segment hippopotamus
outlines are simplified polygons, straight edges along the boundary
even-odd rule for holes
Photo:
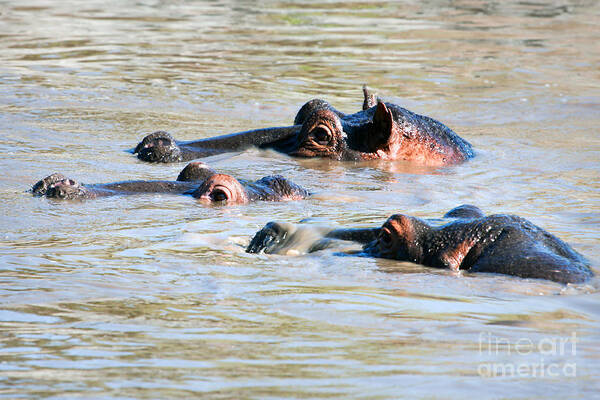
[[[304,251],[311,252],[328,247],[333,240],[346,240],[363,244],[361,255],[412,262],[435,268],[504,274],[525,278],[545,279],[561,283],[581,283],[592,277],[593,273],[586,260],[566,243],[520,216],[500,214],[485,216],[479,208],[471,205],[462,205],[448,212],[444,217],[454,219],[443,226],[433,226],[421,219],[401,214],[391,215],[381,227],[374,228],[322,230],[319,238],[305,245]],[[298,226],[286,223],[270,222],[254,236],[246,250],[250,253],[288,253],[295,245]]]
[[[127,195],[145,193],[161,193],[186,194],[206,202],[214,203],[241,204],[256,200],[273,201],[296,200],[306,198],[310,194],[306,189],[279,175],[267,176],[253,182],[244,180],[239,180],[230,175],[218,173],[202,162],[190,162],[180,173],[176,181],[127,181],[114,183],[94,184],[83,185],[58,173],[53,174],[37,182],[31,190],[35,196],[43,196],[55,199],[87,199],[115,195]]]
[[[141,160],[151,162],[180,162],[224,152],[245,150],[250,147],[268,148],[297,157],[320,157],[338,160],[404,160],[428,166],[444,166],[462,162],[474,156],[472,146],[449,128],[435,119],[414,113],[395,104],[383,102],[367,88],[363,87],[363,110],[352,114],[346,114],[337,110],[324,100],[314,99],[303,105],[297,114],[292,126],[259,129],[187,142],[178,142],[166,131],[158,131],[144,137],[133,151]]]

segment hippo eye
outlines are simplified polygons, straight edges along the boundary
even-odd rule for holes
[[[392,238],[391,233],[387,230],[381,230],[379,237],[380,242],[384,245],[389,247],[392,242]]]
[[[322,127],[316,127],[311,133],[314,140],[317,143],[324,146],[328,145],[330,142],[330,134],[328,130]]]
[[[227,198],[227,195],[223,190],[217,189],[216,189],[211,192],[210,197],[212,201],[217,202],[225,201],[229,198]]]

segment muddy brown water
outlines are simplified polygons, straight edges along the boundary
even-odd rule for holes
[[[488,213],[518,213],[567,241],[590,260],[597,275],[600,271],[600,86],[598,38],[600,7],[596,1],[489,2],[476,0],[407,2],[253,1],[0,1],[0,198],[2,205],[0,240],[0,397],[5,398],[356,398],[463,398],[475,392],[479,398],[591,398],[598,393],[600,330],[599,279],[577,286],[491,275],[458,275],[405,263],[338,255],[340,249],[295,257],[248,255],[242,251],[255,231],[271,220],[343,226],[376,226],[392,213],[402,212],[434,219],[460,203],[475,203]],[[401,163],[346,163],[295,159],[271,152],[253,150],[207,158],[213,168],[253,180],[276,171],[318,193],[308,201],[211,208],[183,196],[149,195],[66,203],[31,197],[26,191],[36,180],[56,171],[85,183],[174,178],[185,164],[149,165],[126,153],[148,132],[163,128],[182,141],[265,126],[287,125],[304,101],[321,96],[346,112],[361,108],[361,84],[367,83],[387,100],[441,120],[474,145],[478,156],[467,164],[434,170]]]

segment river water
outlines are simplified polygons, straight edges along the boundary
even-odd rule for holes
[[[399,262],[346,256],[333,249],[301,257],[250,255],[242,251],[252,235],[269,220],[296,222],[306,218],[319,225],[359,227],[380,225],[388,215],[398,212],[435,219],[456,205],[472,202],[488,213],[518,213],[562,238],[589,259],[597,275],[600,271],[600,83],[598,41],[599,2],[593,1],[311,1],[43,1],[0,1],[0,202],[0,398],[167,398],[201,396],[210,398],[463,398],[475,392],[479,398],[590,398],[598,394],[600,361],[599,279],[573,286],[487,274],[459,274]],[[204,160],[219,170],[247,180],[278,172],[317,193],[307,201],[210,207],[184,196],[147,195],[65,203],[32,197],[27,188],[54,171],[86,183],[139,179],[174,179],[184,164],[149,165],[127,152],[147,133],[163,128],[182,141],[261,127],[289,125],[302,103],[319,96],[347,113],[361,109],[361,84],[366,83],[387,100],[442,121],[475,146],[477,158],[462,165],[435,170],[402,163],[348,163],[294,159],[274,152],[253,150],[215,156]]]

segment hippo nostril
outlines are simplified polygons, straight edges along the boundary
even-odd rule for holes
[[[214,189],[211,193],[210,195],[210,199],[215,202],[219,202],[228,200],[228,196],[227,195],[223,190],[219,189]]]

